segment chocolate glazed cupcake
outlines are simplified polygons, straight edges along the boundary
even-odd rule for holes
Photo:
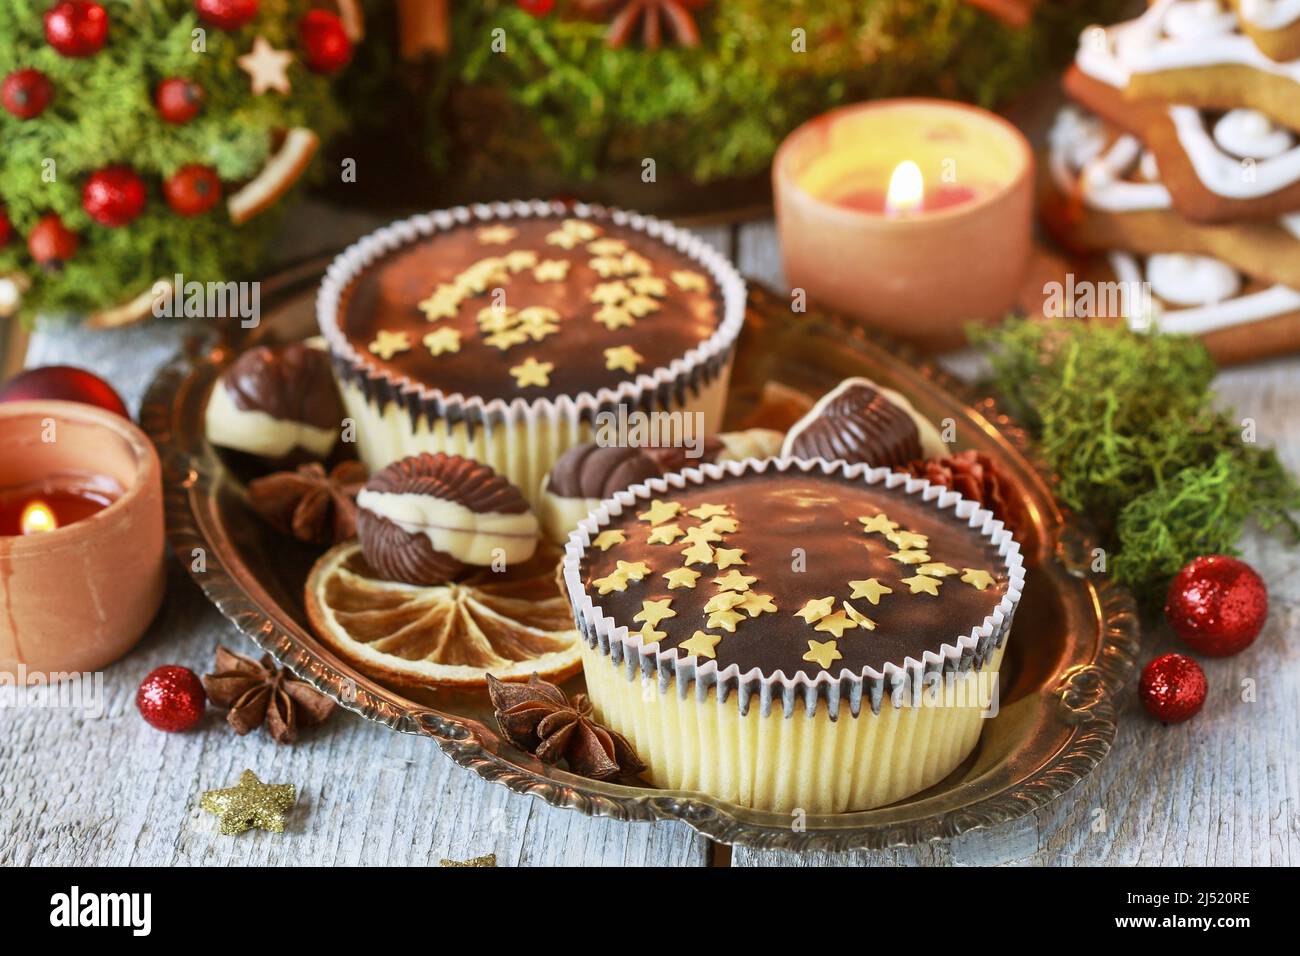
[[[543,479],[564,450],[591,439],[601,411],[702,413],[706,433],[720,428],[733,350],[744,316],[745,287],[734,267],[702,240],[668,223],[624,211],[578,204],[520,202],[464,207],[417,216],[380,230],[341,253],[327,272],[317,300],[318,319],[333,356],[347,412],[356,422],[360,457],[374,471],[401,457],[422,452],[443,452],[480,460],[518,486],[530,502],[536,502]]]

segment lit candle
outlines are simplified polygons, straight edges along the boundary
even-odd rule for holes
[[[0,537],[48,533],[85,519],[107,507],[123,493],[121,487],[110,476],[86,474],[63,474],[9,488],[0,488]]]
[[[1004,119],[973,107],[937,100],[888,100],[845,107],[817,118],[794,131],[779,149],[773,165],[774,196],[787,282],[806,291],[810,299],[927,348],[946,348],[960,344],[965,320],[998,318],[1015,303],[1028,263],[1032,222],[1033,155],[1023,136]]]

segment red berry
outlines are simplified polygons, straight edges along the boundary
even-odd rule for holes
[[[33,67],[14,71],[7,75],[0,90],[0,100],[7,111],[17,118],[25,120],[37,117],[46,109],[53,97],[54,91],[51,83],[44,73]]]
[[[147,196],[144,181],[127,166],[110,166],[93,173],[83,187],[82,204],[86,212],[99,224],[113,228],[125,226],[139,216],[146,204]]]
[[[79,402],[99,407],[126,418],[130,417],[128,409],[119,395],[107,382],[88,371],[70,366],[45,366],[26,370],[19,373],[0,386],[0,402],[35,400],[58,400]]]
[[[7,245],[13,236],[13,229],[12,224],[8,217],[6,209],[0,205],[0,247]]]
[[[201,111],[205,98],[205,92],[199,84],[184,78],[169,78],[161,82],[155,91],[155,104],[161,118],[168,123],[183,124],[191,120]]]
[[[1207,694],[1207,682],[1201,667],[1192,659],[1183,655],[1170,653],[1155,659],[1144,668],[1140,678],[1139,691],[1142,702],[1151,715],[1166,724],[1182,722],[1192,717],[1201,709]]]
[[[305,52],[304,60],[308,67],[318,73],[333,73],[345,66],[352,57],[352,44],[346,33],[341,20],[336,14],[322,10],[311,10],[302,17],[299,23],[300,39]]]
[[[1267,589],[1259,575],[1245,562],[1223,555],[1210,555],[1197,558],[1187,564],[1171,581],[1164,613],[1170,625],[1193,650],[1211,657],[1230,656],[1251,645],[1262,629],[1268,613]]]
[[[221,182],[215,171],[206,165],[191,164],[183,167],[165,182],[163,188],[165,198],[171,209],[179,215],[187,217],[203,214],[212,208],[221,198]]]
[[[206,693],[198,677],[189,669],[175,665],[165,665],[154,670],[142,681],[136,696],[137,708],[146,722],[157,729],[169,732],[185,731],[196,725],[202,717],[206,706]]]
[[[79,239],[76,233],[66,228],[57,214],[50,213],[41,218],[28,235],[28,249],[35,262],[48,269],[57,269],[75,254],[79,245]]]
[[[46,12],[44,22],[46,41],[59,53],[68,57],[86,57],[97,53],[107,41],[109,26],[108,14],[100,4],[86,0],[62,0]]]
[[[223,30],[232,31],[240,29],[257,15],[259,7],[259,0],[195,0],[194,6],[202,21]]]
[[[535,17],[540,17],[549,14],[555,5],[555,0],[517,0],[518,7],[524,11]]]

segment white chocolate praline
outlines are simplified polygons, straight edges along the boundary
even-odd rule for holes
[[[449,555],[465,565],[489,566],[502,559],[508,564],[526,562],[536,550],[539,528],[537,520],[530,511],[515,513],[477,512],[456,502],[424,494],[381,492],[363,488],[357,499],[358,507],[374,515],[389,520],[409,534],[424,534],[435,552]]]
[[[600,504],[600,499],[586,498],[567,498],[550,493],[548,489],[549,477],[543,483],[536,507],[538,517],[547,540],[557,545],[564,545],[571,533],[586,516]]]
[[[779,455],[784,439],[784,434],[776,430],[761,428],[753,428],[745,430],[721,433],[717,436],[723,447],[715,459],[720,462],[733,461],[741,461],[750,458],[762,459]]]
[[[278,419],[262,411],[240,409],[219,380],[212,389],[205,411],[205,429],[208,440],[214,445],[267,458],[281,458],[300,448],[315,457],[323,459],[329,455],[339,435],[338,428],[325,429],[299,422]]]
[[[920,414],[906,397],[894,390],[886,388],[864,377],[851,377],[844,380],[820,398],[814,405],[786,434],[782,448],[782,456],[791,456],[794,443],[805,426],[818,418],[826,407],[848,388],[864,386],[873,389],[907,414],[916,425],[923,458],[943,457],[948,453],[948,449],[935,426]]]

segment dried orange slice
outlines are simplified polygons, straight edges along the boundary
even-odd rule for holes
[[[460,581],[438,586],[416,586],[382,579],[367,565],[358,542],[354,539],[332,548],[315,563],[305,587],[308,617],[319,638],[365,673],[385,683],[405,687],[440,687],[467,688],[486,686],[487,673],[503,680],[524,680],[534,673],[555,683],[580,669],[579,638],[568,602],[557,589],[556,572],[560,553],[543,545],[530,560],[499,573],[485,568]]]

